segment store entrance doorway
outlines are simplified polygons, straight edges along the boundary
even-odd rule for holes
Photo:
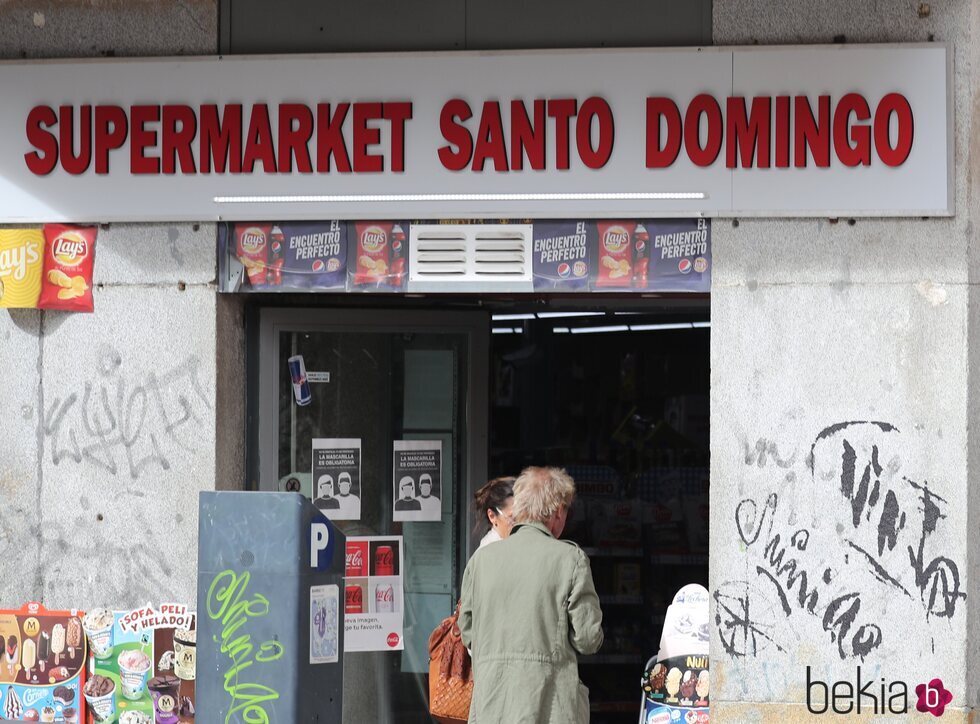
[[[564,536],[575,541],[588,552],[604,615],[605,643],[598,654],[580,659],[580,676],[590,691],[593,724],[635,723],[639,709],[639,683],[646,659],[656,655],[666,609],[678,588],[691,582],[707,586],[708,520],[708,459],[709,325],[706,307],[700,312],[586,310],[573,312],[540,312],[518,309],[492,315],[489,476],[515,475],[528,465],[564,466],[576,481],[577,495]]]
[[[657,650],[664,614],[675,591],[686,583],[707,584],[709,324],[707,298],[647,299],[589,295],[558,299],[473,297],[405,298],[396,310],[365,294],[356,300],[336,299],[311,308],[309,296],[256,307],[250,380],[249,476],[258,490],[300,490],[315,498],[311,469],[313,440],[357,440],[361,456],[357,486],[361,509],[356,519],[335,521],[346,535],[402,535],[404,543],[404,650],[359,652],[344,656],[344,721],[412,724],[432,721],[427,712],[427,638],[458,598],[461,573],[484,531],[474,526],[473,494],[490,476],[515,475],[528,465],[565,466],[576,480],[578,493],[565,534],[587,550],[604,612],[605,643],[598,654],[581,659],[580,676],[590,690],[593,724],[636,722],[643,665]],[[440,440],[443,453],[442,514],[438,521],[394,521],[393,446],[401,440]],[[289,371],[289,359],[303,355],[310,382],[310,401],[301,405]]]

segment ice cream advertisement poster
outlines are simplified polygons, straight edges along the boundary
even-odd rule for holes
[[[148,604],[128,611],[116,611],[100,608],[87,612],[82,621],[89,643],[92,672],[83,689],[89,712],[88,721],[127,724],[184,724],[195,721],[196,637],[195,614],[184,604],[164,603],[157,605]]]
[[[0,638],[3,650],[0,660],[0,719],[21,721],[60,722],[75,724],[85,721],[85,704],[81,692],[85,684],[87,653],[81,622],[82,613],[78,611],[48,611],[38,603],[28,603],[20,609],[0,611]]]
[[[709,607],[707,590],[698,584],[689,584],[678,591],[667,611],[659,651],[647,664],[641,683],[641,724],[668,724],[682,721],[686,724],[706,724],[709,720],[710,690],[709,657]]]
[[[388,651],[404,649],[403,616],[404,612],[403,581],[404,560],[403,555],[404,542],[402,536],[373,536],[369,537],[348,537],[346,541],[346,557],[344,603],[344,651]]]

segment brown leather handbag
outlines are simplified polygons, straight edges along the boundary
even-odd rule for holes
[[[440,724],[460,724],[468,720],[473,688],[472,666],[469,654],[461,639],[458,625],[459,603],[453,614],[442,621],[430,635],[429,644],[430,661],[429,668],[429,712]]]

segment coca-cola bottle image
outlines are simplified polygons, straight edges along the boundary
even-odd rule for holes
[[[394,590],[392,584],[388,583],[376,584],[375,591],[375,613],[394,613]]]
[[[273,226],[270,235],[270,249],[268,266],[266,270],[266,284],[278,286],[282,284],[282,271],[284,264],[284,246],[285,242],[283,233],[279,226]]]

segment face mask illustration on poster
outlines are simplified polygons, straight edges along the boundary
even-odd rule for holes
[[[312,489],[314,505],[321,510],[326,517],[332,520],[359,520],[361,516],[360,491],[361,469],[361,439],[318,438],[312,440]]]
[[[440,521],[442,516],[441,493],[441,471],[442,445],[441,441],[394,441],[393,478],[394,494],[393,521]]]

